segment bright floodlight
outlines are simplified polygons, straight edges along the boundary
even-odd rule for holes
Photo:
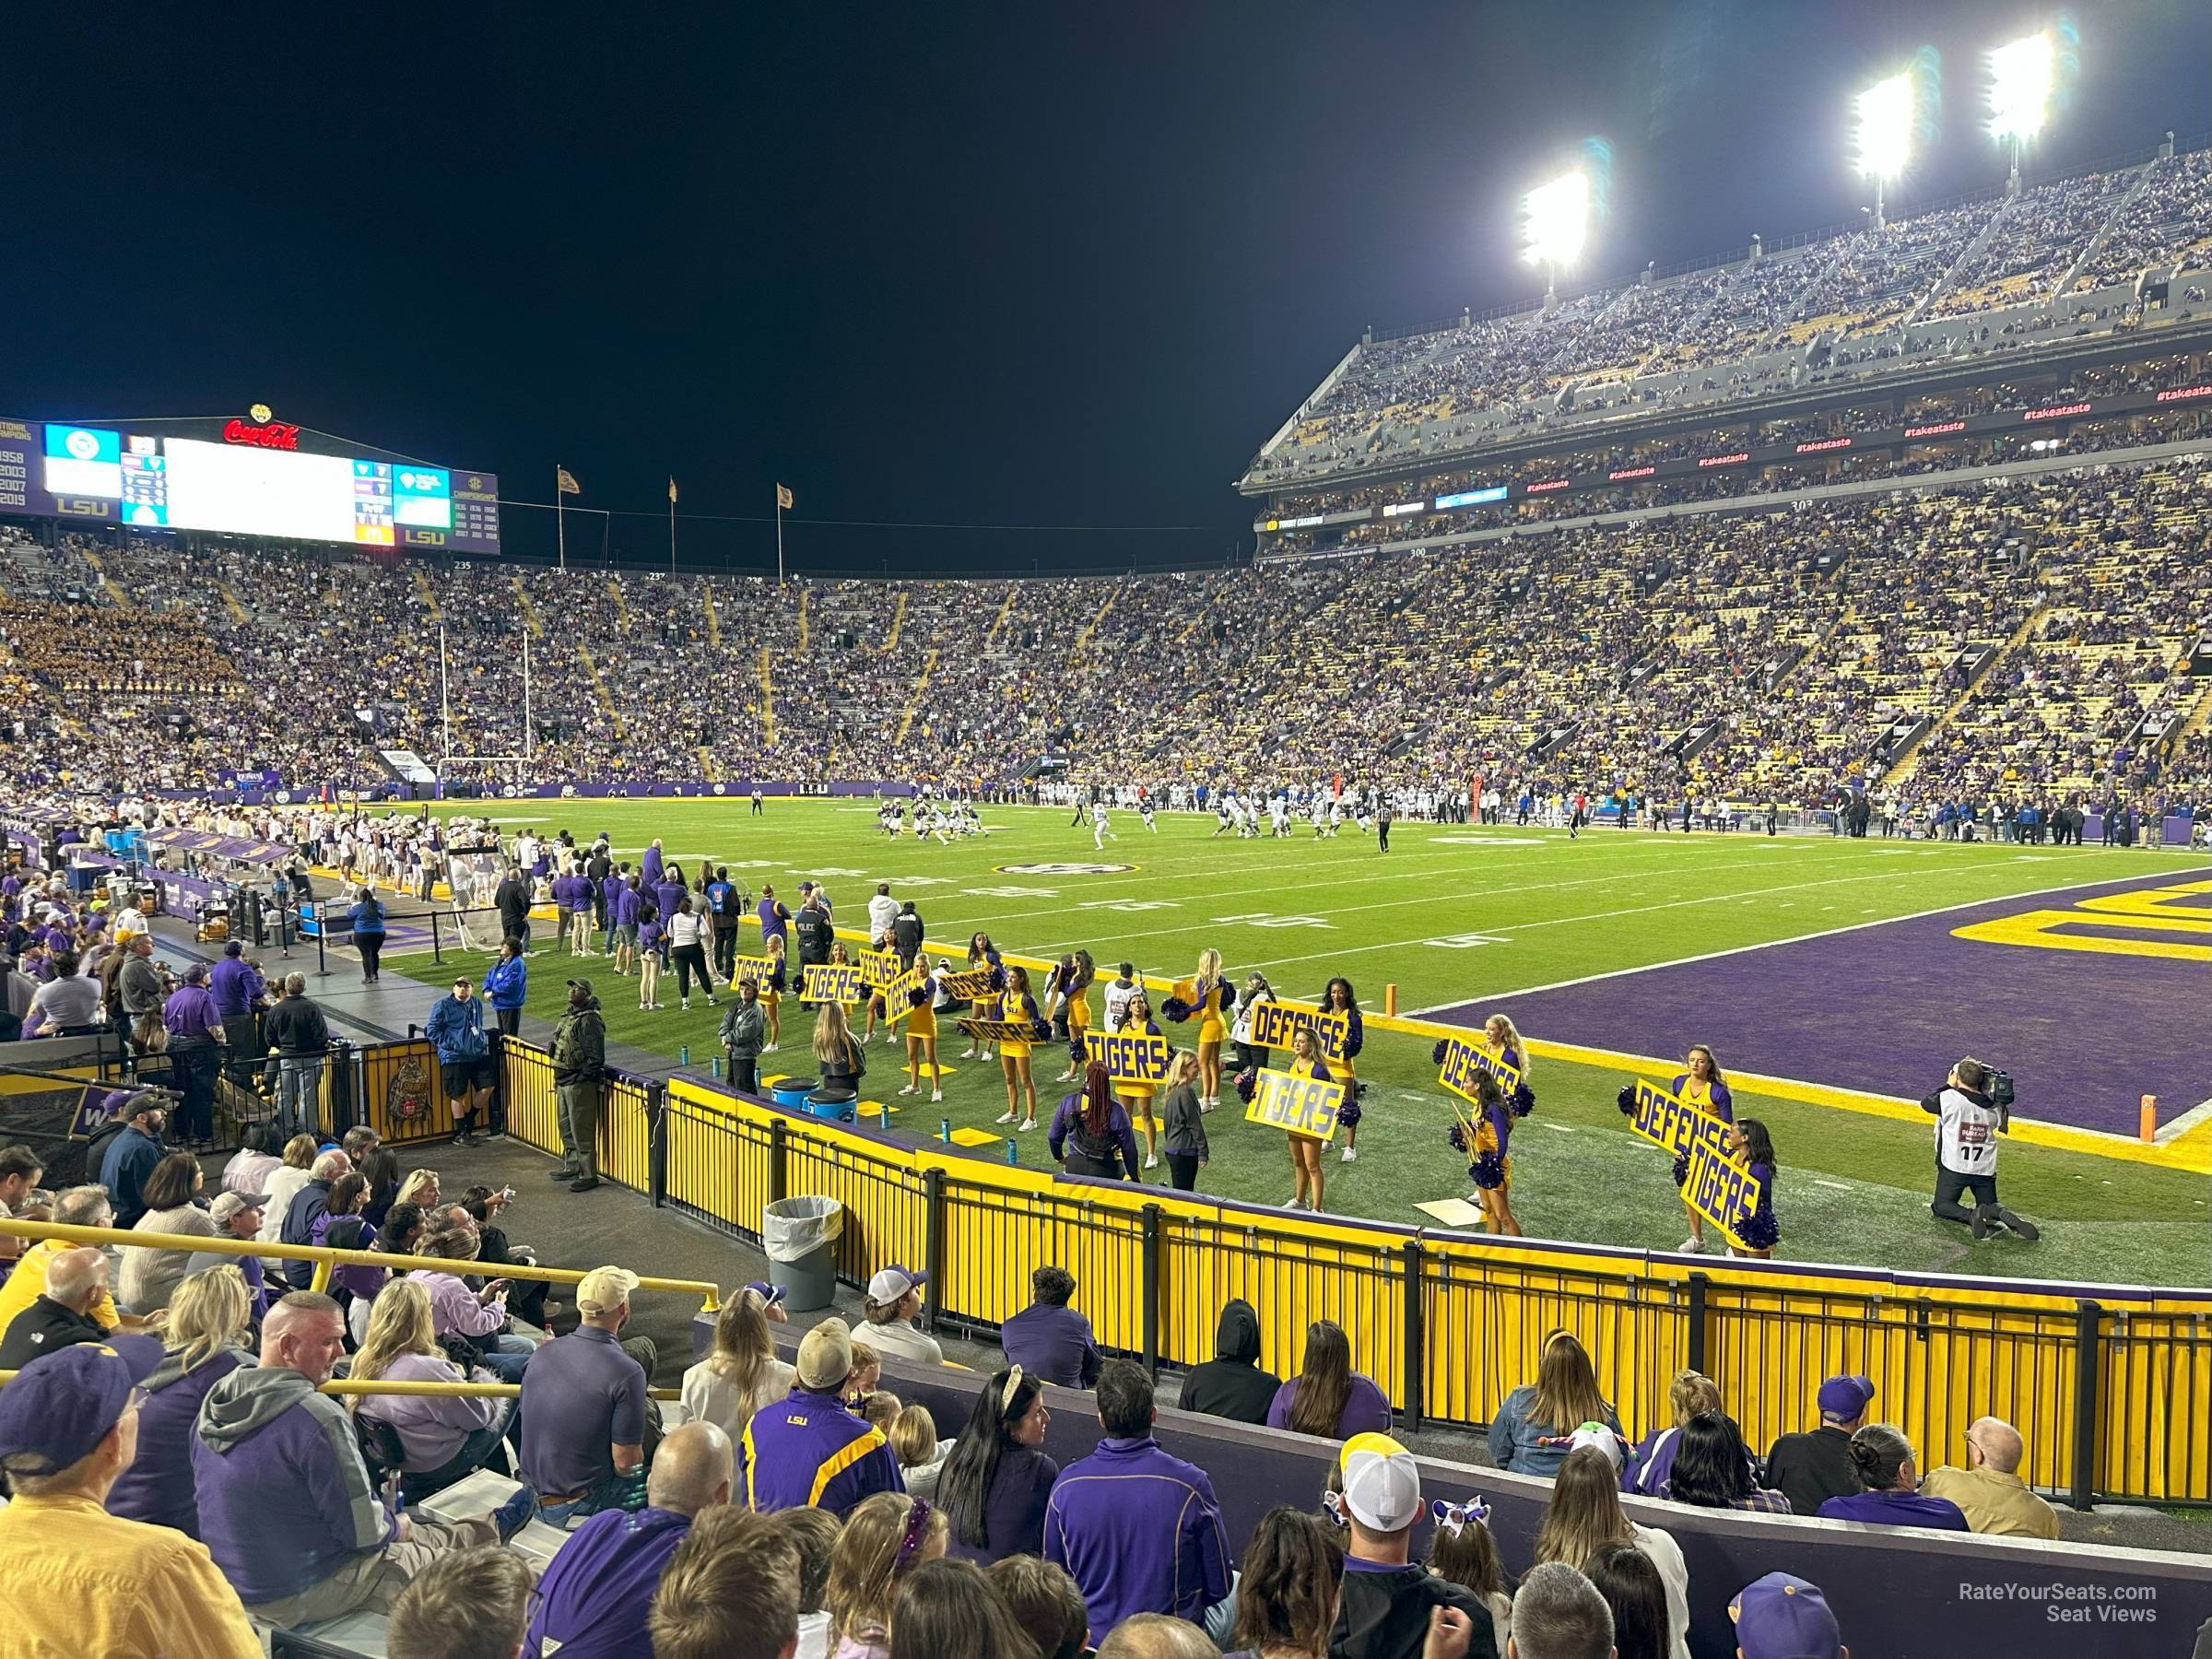
[[[1906,70],[1867,88],[1856,100],[1856,160],[1861,175],[1883,181],[1894,181],[1901,175],[1909,156],[1914,118],[1914,91],[1912,73]]]
[[[1524,198],[1524,258],[1557,271],[1571,267],[1580,257],[1587,234],[1591,186],[1585,172],[1577,170],[1529,192]]]
[[[2033,138],[2043,124],[2054,82],[2054,49],[2048,33],[2037,33],[2004,45],[1990,53],[1989,129],[1994,138],[2024,142]]]

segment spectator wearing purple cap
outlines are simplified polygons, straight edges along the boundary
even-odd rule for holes
[[[922,1310],[920,1292],[929,1276],[895,1264],[874,1274],[867,1288],[865,1309],[867,1324],[858,1335],[879,1353],[935,1364],[943,1364],[943,1353],[936,1340],[915,1326],[912,1322]]]
[[[0,1464],[13,1488],[13,1502],[0,1513],[0,1557],[8,1562],[8,1588],[18,1607],[42,1607],[66,1618],[67,1639],[52,1646],[34,1644],[26,1653],[159,1653],[180,1659],[252,1659],[263,1651],[235,1591],[223,1581],[206,1547],[175,1529],[111,1515],[103,1507],[119,1477],[135,1459],[138,1430],[137,1390],[162,1359],[161,1344],[149,1338],[124,1337],[110,1343],[85,1343],[32,1362],[0,1394]]]
[[[1865,1423],[1868,1406],[1877,1394],[1874,1384],[1864,1374],[1829,1377],[1820,1386],[1816,1396],[1821,1425],[1812,1431],[1783,1434],[1775,1441],[1767,1459],[1768,1483],[1789,1499],[1794,1513],[1814,1515],[1829,1499],[1851,1496],[1864,1489],[1851,1453],[1851,1436]]]
[[[1742,1589],[1729,1606],[1740,1659],[1849,1659],[1849,1649],[1841,1641],[1838,1623],[1819,1587],[1785,1572],[1768,1573]]]
[[[1971,1530],[1959,1505],[1947,1499],[1921,1495],[1912,1448],[1900,1430],[1888,1424],[1867,1424],[1851,1437],[1850,1453],[1864,1488],[1860,1493],[1829,1499],[1816,1512],[1824,1519],[1958,1531]]]

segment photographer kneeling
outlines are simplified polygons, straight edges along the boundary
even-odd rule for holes
[[[1998,1203],[1996,1178],[1997,1135],[2007,1131],[2011,1092],[2009,1077],[1969,1057],[1958,1062],[1949,1073],[1945,1088],[1923,1100],[1922,1110],[1936,1117],[1937,1182],[1930,1211],[1937,1218],[1969,1225],[1975,1241],[1983,1240],[1994,1230],[2009,1230],[2027,1241],[2039,1239],[2039,1229]],[[1971,1193],[1977,1203],[1971,1212],[1959,1202],[1962,1193]]]

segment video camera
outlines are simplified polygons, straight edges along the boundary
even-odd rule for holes
[[[1991,1102],[1999,1112],[1999,1133],[2008,1133],[2010,1109],[2016,1098],[2014,1079],[2008,1072],[1992,1066],[1986,1068],[1986,1093]]]

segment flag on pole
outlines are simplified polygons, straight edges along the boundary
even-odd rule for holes
[[[788,511],[793,509],[795,500],[790,488],[778,483],[775,488],[777,507],[781,510]]]
[[[677,485],[671,475],[668,482],[667,498],[671,504],[675,504],[678,499]]]
[[[581,494],[581,487],[571,473],[565,468],[557,465],[557,487],[559,494]]]

